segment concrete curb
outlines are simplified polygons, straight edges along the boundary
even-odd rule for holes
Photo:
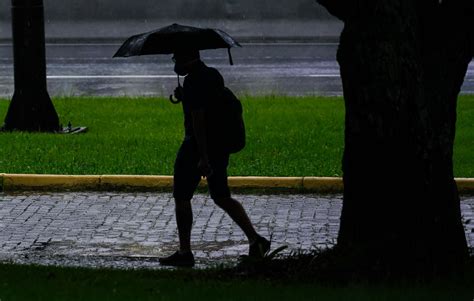
[[[47,175],[25,174],[2,174],[2,186],[4,191],[40,190],[92,190],[96,188],[100,185],[100,176],[67,175]]]
[[[153,189],[160,189],[171,188],[173,184],[173,176],[150,176],[128,175],[104,175],[100,177],[99,187],[98,185],[97,190],[131,189],[134,190],[144,189],[148,190]]]
[[[459,192],[463,194],[474,194],[474,178],[457,178],[455,179],[458,187]]]
[[[40,190],[59,191],[110,190],[171,190],[173,183],[173,176],[125,175],[47,175],[25,174],[0,174],[0,182],[4,191],[10,192]],[[239,189],[254,189],[258,190],[275,189],[288,190],[304,192],[335,193],[343,193],[343,185],[342,178],[333,177],[238,177],[229,177],[229,187]],[[467,194],[474,194],[474,178],[457,178],[456,180],[460,193]],[[206,187],[206,181],[202,181],[200,187]]]

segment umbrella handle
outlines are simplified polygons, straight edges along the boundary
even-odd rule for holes
[[[172,94],[171,96],[170,94],[169,98],[170,102],[174,104],[177,104],[181,102],[181,100],[177,99],[175,100]],[[178,73],[177,77],[178,83],[178,87],[182,88],[181,87],[179,75]]]
[[[177,104],[181,102],[179,99],[177,99],[175,100],[172,94],[171,96],[170,94],[169,98],[170,102],[174,104]]]

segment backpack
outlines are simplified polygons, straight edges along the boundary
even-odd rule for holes
[[[214,103],[210,112],[208,127],[209,141],[212,148],[229,153],[236,153],[242,150],[245,146],[246,142],[245,127],[243,117],[243,109],[240,101],[229,88],[224,87],[221,94]]]

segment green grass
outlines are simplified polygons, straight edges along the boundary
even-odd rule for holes
[[[172,175],[175,155],[183,135],[181,106],[172,105],[166,99],[148,98],[114,98],[72,97],[53,99],[62,124],[84,125],[90,129],[85,135],[65,135],[14,133],[0,133],[2,152],[0,159],[0,172],[7,173],[95,174],[149,174]],[[242,99],[244,105],[248,144],[244,151],[232,156],[229,175],[292,176],[341,176],[341,161],[343,149],[344,105],[341,98],[308,97],[247,97]],[[459,105],[458,129],[455,150],[455,174],[459,177],[474,177],[474,133],[471,122],[474,118],[474,96],[462,96]],[[4,100],[0,104],[0,116],[4,118],[9,102]]]
[[[194,270],[168,271],[157,271],[143,270],[131,271],[60,268],[27,266],[0,265],[0,297],[1,301],[20,300],[123,300],[355,300],[418,300],[463,300],[470,301],[472,297],[472,290],[469,285],[453,282],[433,284],[376,285],[358,284],[321,284],[311,280],[267,280],[259,278],[248,279],[227,276],[218,271],[198,271]]]
[[[457,110],[457,120],[456,135],[454,151],[454,169],[456,177],[474,177],[474,122],[473,124],[474,116],[474,95],[469,96],[464,96],[460,98]]]

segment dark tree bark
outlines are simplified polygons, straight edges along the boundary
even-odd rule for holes
[[[12,18],[14,62],[15,91],[6,116],[4,125],[2,129],[9,131],[34,131],[54,132],[59,130],[59,119],[56,111],[47,91],[46,74],[45,45],[44,20],[43,0],[12,0]]]
[[[345,147],[343,159],[344,201],[337,249],[354,254],[355,260],[364,261],[372,267],[395,272],[418,273],[443,272],[461,267],[469,255],[461,218],[459,197],[454,179],[452,162],[456,117],[456,101],[469,64],[473,56],[473,0],[467,0],[407,0],[317,0],[334,15],[344,21],[337,57],[340,66],[346,110],[345,131]]]

